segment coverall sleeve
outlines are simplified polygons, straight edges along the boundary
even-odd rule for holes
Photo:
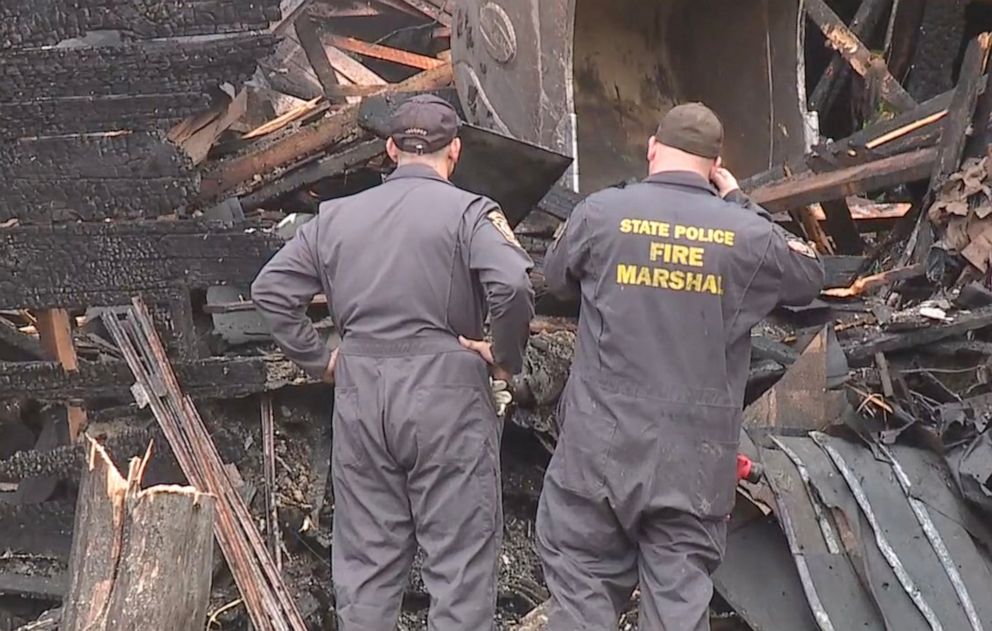
[[[583,201],[574,208],[569,218],[560,228],[555,240],[547,251],[544,260],[544,273],[547,289],[558,298],[564,300],[576,300],[580,294],[580,283],[585,274],[585,269],[588,258],[588,240],[587,227],[588,201]]]
[[[822,262],[813,249],[809,245],[774,222],[770,213],[755,203],[739,189],[728,194],[726,200],[742,206],[757,213],[771,224],[772,232],[760,273],[769,274],[778,281],[778,294],[776,306],[804,306],[813,301],[824,287],[824,270]]]
[[[512,235],[504,235],[490,217],[491,213],[499,213],[497,220],[502,217],[502,212],[487,199],[486,203],[480,202],[469,216],[474,218],[471,228],[468,257],[470,269],[477,274],[486,295],[489,309],[494,361],[502,368],[516,374],[522,370],[524,354],[528,340],[530,322],[534,314],[534,294],[529,275],[534,263]],[[510,231],[508,224],[502,223],[503,230]]]
[[[314,219],[302,226],[291,240],[285,244],[261,270],[251,287],[252,299],[259,312],[270,326],[273,337],[286,356],[302,368],[314,379],[321,379],[330,361],[331,351],[321,340],[306,311],[314,296],[323,289],[319,263],[315,248],[318,221]]]

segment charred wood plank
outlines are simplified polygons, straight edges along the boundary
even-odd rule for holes
[[[951,323],[932,324],[924,328],[907,332],[884,332],[867,338],[848,340],[842,343],[846,355],[852,366],[866,366],[873,360],[876,353],[891,353],[913,349],[931,344],[972,331],[992,326],[992,306],[960,315]]]
[[[84,134],[122,129],[129,130],[152,130],[165,128],[209,106],[210,100],[207,95],[197,92],[181,92],[177,93],[95,97],[85,96],[58,98],[48,98],[17,102],[0,102],[0,139],[13,139],[41,134],[54,135]]]
[[[969,44],[962,66],[958,85],[948,109],[948,114],[943,125],[938,155],[930,185],[931,192],[937,191],[960,166],[968,138],[967,134],[973,120],[980,92],[985,83],[982,79],[982,73],[992,45],[992,36],[984,33]]]
[[[831,108],[845,82],[850,78],[851,69],[842,56],[836,55],[827,67],[809,99],[809,108],[825,115]],[[863,0],[849,26],[852,34],[859,39],[863,41],[869,38],[875,30],[888,9],[892,4],[892,0]]]
[[[324,90],[324,94],[330,102],[344,103],[344,99],[336,97],[332,93],[339,83],[335,72],[325,51],[315,23],[305,14],[296,19],[295,30],[301,46],[317,78]]]
[[[15,218],[23,224],[81,220],[88,221],[107,219],[138,219],[151,218],[170,213],[185,203],[196,191],[196,178],[174,177],[133,179],[123,178],[76,178],[66,176],[49,180],[7,180],[0,189],[0,222]]]
[[[873,55],[860,39],[850,30],[824,0],[807,0],[805,7],[807,14],[822,31],[828,43],[840,53],[857,73],[864,77],[873,76],[879,81],[881,98],[901,112],[916,108],[916,102],[894,77],[888,71],[883,60]]]
[[[192,42],[165,41],[82,48],[55,48],[6,52],[0,55],[0,83],[4,88],[0,101],[15,103],[57,97],[156,94],[175,92],[207,93],[225,81],[240,85],[254,74],[257,59],[271,54],[275,47],[275,38],[268,34],[249,34]]]
[[[827,172],[901,154],[911,150],[934,147],[940,139],[942,125],[938,124],[944,117],[953,97],[953,90],[934,98],[911,111],[868,127],[844,139],[814,146],[808,154],[798,159],[776,165],[770,169],[741,181],[742,190],[749,191],[804,172]]]
[[[15,325],[5,318],[0,317],[0,356],[5,360],[45,360],[45,353],[38,340],[19,331]]]
[[[353,146],[325,157],[299,168],[276,180],[242,199],[242,206],[246,211],[261,207],[281,196],[317,182],[323,179],[346,173],[355,168],[366,164],[375,158],[384,154],[385,146],[381,140],[372,140],[358,143]]]
[[[754,201],[772,210],[785,210],[879,190],[899,184],[926,179],[931,172],[937,157],[936,149],[926,149],[871,162],[865,165],[819,174],[804,173],[753,190],[751,196]]]
[[[972,135],[966,147],[965,155],[969,157],[983,157],[986,153],[992,137],[990,134],[989,125],[992,118],[992,73],[987,73],[985,79],[985,88],[978,101],[974,117]]]
[[[561,220],[567,220],[573,210],[584,198],[581,194],[566,188],[559,186],[555,186],[548,192],[538,205],[537,209],[545,213],[553,216]]]
[[[280,19],[280,0],[202,0],[195,2],[176,2],[168,0],[152,0],[136,6],[135,0],[5,0],[0,7],[0,49],[52,45],[69,38],[80,37],[91,31],[110,30],[126,31],[142,38],[163,38],[266,30],[271,22]]]
[[[314,124],[303,127],[269,144],[220,164],[215,170],[204,177],[202,188],[202,198],[209,199],[240,187],[257,188],[266,183],[273,170],[306,160],[329,146],[361,137],[363,133],[357,126],[359,107],[355,104],[346,107]],[[437,89],[450,83],[453,79],[451,64],[447,64],[421,73],[401,83],[383,87],[385,90],[401,92]],[[262,175],[260,182],[254,183],[257,175]]]
[[[429,70],[446,64],[443,60],[377,44],[370,43],[350,37],[332,36],[330,40],[335,47],[367,57],[390,62],[422,70]]]
[[[838,199],[824,202],[821,204],[826,219],[825,224],[826,231],[833,240],[836,247],[835,251],[840,254],[850,254],[854,255],[864,253],[864,244],[851,214],[851,210],[845,199]]]
[[[130,398],[133,379],[125,362],[94,362],[80,361],[78,371],[68,373],[56,362],[0,362],[0,398],[25,397],[45,401],[62,401],[72,399]],[[176,363],[176,369],[180,383],[191,396],[204,399],[235,398],[275,389],[284,384],[270,377],[270,363],[263,358],[214,358],[187,363]]]
[[[247,284],[283,243],[278,237],[260,232],[190,221],[81,224],[51,226],[26,226],[0,231],[0,308],[27,308],[76,307],[125,304],[134,294],[171,292],[179,283],[188,289],[227,284]]]

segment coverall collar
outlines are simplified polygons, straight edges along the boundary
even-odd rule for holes
[[[719,196],[719,194],[713,185],[708,181],[698,174],[690,171],[663,171],[646,177],[643,181],[649,183],[665,184],[692,188],[708,192],[715,196]]]
[[[446,183],[451,183],[439,175],[432,167],[422,164],[413,163],[397,167],[391,174],[387,176],[385,181],[408,178],[417,178],[430,179]]]

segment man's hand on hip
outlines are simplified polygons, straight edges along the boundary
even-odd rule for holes
[[[512,378],[512,374],[508,371],[496,364],[492,352],[492,347],[491,343],[479,340],[472,340],[459,336],[459,341],[463,347],[478,354],[489,364],[491,373],[494,379],[505,381],[509,382]]]

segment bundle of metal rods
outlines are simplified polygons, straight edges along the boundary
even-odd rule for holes
[[[217,510],[214,532],[239,589],[252,622],[257,631],[303,631],[307,628],[285,585],[274,561],[246,506],[225,472],[222,461],[192,400],[182,393],[148,310],[140,298],[134,297],[130,307],[115,313],[109,310],[102,315],[103,322],[123,354],[136,380],[132,390],[138,404],[150,406],[189,482],[198,489],[216,496]]]

